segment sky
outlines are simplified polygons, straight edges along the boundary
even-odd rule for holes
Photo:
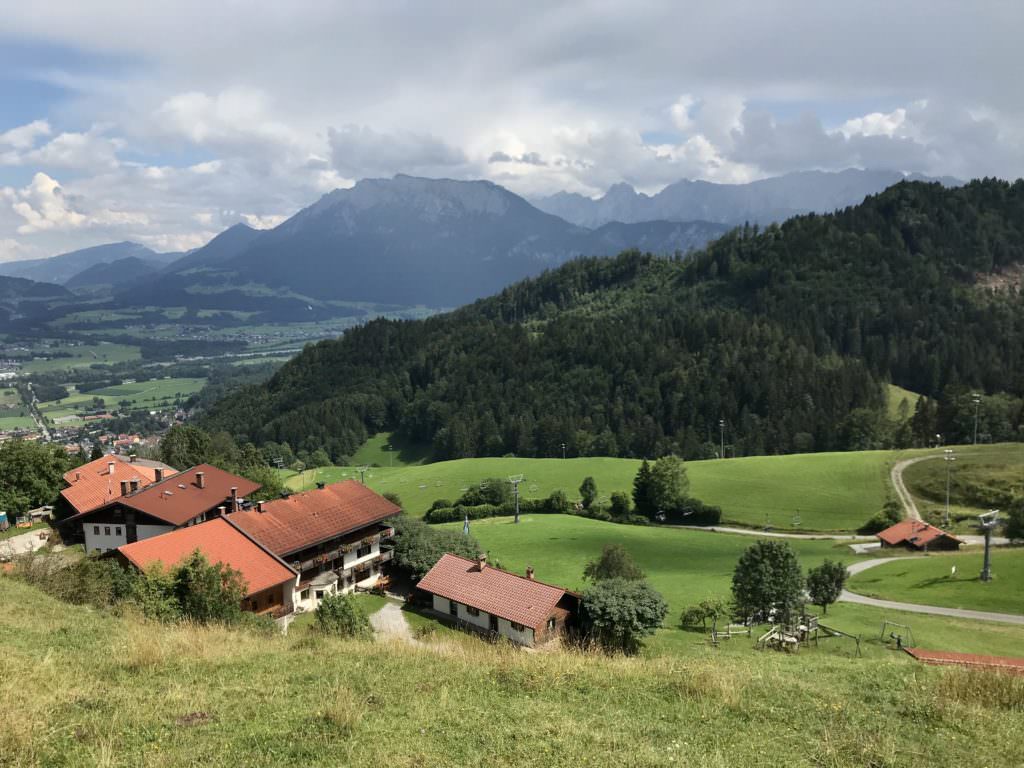
[[[924,0],[651,2],[647,0],[552,2],[265,0],[89,0],[0,0],[0,261],[43,257],[105,242],[132,240],[162,252],[196,248],[233,223],[272,227],[332,189],[398,173],[447,178],[487,178],[529,198],[566,190],[596,197],[620,181],[650,193],[683,178],[736,184],[798,170],[857,167],[956,176],[1024,176],[1024,93],[1019,33],[1024,27],[1024,4],[1014,0],[971,3]]]

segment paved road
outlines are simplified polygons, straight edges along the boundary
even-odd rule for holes
[[[946,616],[958,618],[1024,625],[1024,615],[1000,613],[915,604],[871,598],[854,593],[844,589],[839,597],[840,601],[864,605],[872,607],[916,613]],[[851,564],[847,569],[851,576],[883,563],[892,562],[895,558],[875,558]],[[902,559],[918,559],[916,558],[898,558]]]
[[[763,531],[755,529],[751,529],[717,526],[669,526],[691,530],[708,531],[763,537],[815,540],[867,541],[874,541],[874,536],[863,536],[847,534],[804,534],[780,532]]]

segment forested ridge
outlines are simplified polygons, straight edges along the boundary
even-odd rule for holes
[[[456,311],[422,321],[374,321],[333,340],[309,346],[264,385],[246,388],[209,409],[205,423],[258,443],[287,442],[294,448],[325,448],[336,461],[352,453],[369,433],[388,428],[433,445],[436,458],[494,455],[554,456],[594,454],[654,457],[672,452],[690,458],[715,455],[720,438],[719,419],[725,419],[727,452],[735,455],[907,445],[923,442],[941,430],[948,441],[965,437],[970,390],[985,391],[982,430],[991,439],[1021,439],[1024,382],[1024,299],[1013,283],[993,290],[977,283],[1024,261],[1024,183],[983,180],[950,190],[938,184],[902,183],[836,214],[801,216],[763,230],[740,227],[689,259],[666,259],[629,251],[611,259],[580,259]],[[924,395],[913,418],[899,428],[883,419],[883,384],[889,381]]]

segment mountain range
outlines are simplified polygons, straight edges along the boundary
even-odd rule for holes
[[[287,442],[294,448],[324,448],[340,463],[373,432],[395,429],[403,439],[432,445],[435,458],[499,456],[615,455],[652,458],[671,452],[689,459],[715,455],[721,418],[737,455],[922,445],[940,431],[952,442],[971,439],[971,392],[1005,393],[985,399],[981,427],[997,441],[1024,438],[1024,305],[1018,296],[1024,253],[1024,184],[989,179],[954,188],[906,181],[834,214],[799,216],[759,233],[752,227],[736,228],[687,260],[661,259],[631,251],[614,258],[578,259],[452,312],[413,322],[375,320],[305,349],[263,385],[244,389],[212,407],[206,424],[258,443]],[[911,419],[894,428],[885,413],[884,385],[890,382],[926,396]]]
[[[602,198],[594,199],[579,194],[563,192],[531,200],[536,207],[580,226],[595,227],[614,221],[627,223],[654,220],[681,221],[700,220],[732,225],[779,222],[795,215],[814,212],[825,213],[860,203],[866,196],[877,193],[903,180],[937,181],[946,186],[957,186],[963,183],[953,177],[930,178],[915,174],[907,175],[894,171],[848,169],[840,172],[805,171],[742,184],[721,184],[702,181],[681,180],[650,196],[637,191],[627,183],[614,184]]]
[[[157,270],[181,257],[182,252],[159,253],[137,243],[131,242],[120,242],[91,247],[42,259],[0,262],[0,275],[25,278],[39,282],[47,282],[62,285],[66,284],[83,271],[101,264],[107,264],[129,258],[144,262]]]

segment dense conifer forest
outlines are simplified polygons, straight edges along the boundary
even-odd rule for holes
[[[436,459],[493,455],[554,456],[579,455],[708,457],[718,452],[723,419],[727,455],[778,453],[925,444],[941,432],[946,443],[970,438],[973,422],[972,391],[984,392],[980,428],[985,439],[1023,439],[1021,397],[1024,393],[1024,300],[1019,288],[1024,256],[1024,183],[983,180],[950,190],[938,184],[902,183],[835,214],[801,216],[763,230],[740,227],[687,259],[664,259],[629,251],[611,259],[580,259],[449,314],[420,321],[374,321],[339,338],[310,346],[263,385],[242,389],[208,410],[205,424],[258,443],[287,442],[294,448],[325,448],[336,462],[349,455],[372,433],[387,428],[432,445]],[[883,391],[889,381],[925,396],[903,423],[885,419]]]

